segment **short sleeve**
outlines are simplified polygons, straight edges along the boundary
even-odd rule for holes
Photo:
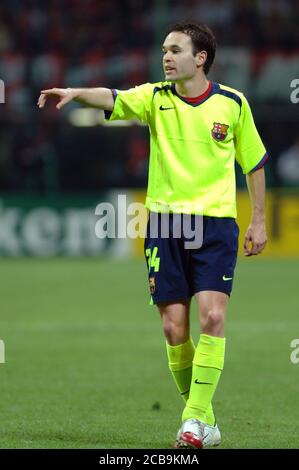
[[[105,118],[108,120],[130,120],[137,119],[144,123],[148,122],[152,103],[153,91],[153,85],[147,82],[146,84],[140,85],[125,91],[116,90],[112,90],[114,98],[114,107],[112,112],[105,111]]]
[[[241,100],[242,102],[239,120],[235,128],[235,137],[236,159],[241,167],[244,174],[254,171],[262,167],[265,163],[268,157],[266,150],[257,130],[254,121],[250,107],[248,102],[244,95],[241,95]]]

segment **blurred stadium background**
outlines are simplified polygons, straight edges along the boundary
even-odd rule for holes
[[[149,81],[162,81],[161,48],[165,29],[173,22],[189,19],[207,23],[215,32],[218,42],[216,61],[209,78],[244,92],[250,101],[257,126],[271,157],[266,166],[268,191],[267,204],[269,244],[261,257],[243,261],[241,251],[228,322],[229,345],[226,369],[214,403],[225,438],[223,447],[298,447],[295,424],[298,417],[298,367],[290,361],[290,342],[299,335],[298,305],[299,205],[299,105],[291,101],[291,81],[299,78],[299,0],[222,1],[218,0],[59,0],[2,0],[0,7],[0,75],[5,87],[5,103],[1,103],[0,150],[0,296],[1,300],[0,335],[6,346],[6,364],[0,366],[2,423],[0,447],[95,447],[99,448],[168,447],[176,431],[181,403],[176,395],[167,370],[162,333],[157,314],[148,304],[148,290],[141,240],[102,240],[95,237],[95,206],[102,201],[115,203],[118,194],[126,194],[129,202],[144,200],[147,179],[149,141],[147,128],[134,123],[105,124],[101,112],[71,104],[58,113],[53,102],[41,111],[36,105],[40,90],[52,87],[113,87],[123,89]],[[240,245],[249,220],[250,208],[243,175],[236,167],[238,194],[238,220],[241,230]],[[193,327],[197,338],[195,314],[193,310]]]

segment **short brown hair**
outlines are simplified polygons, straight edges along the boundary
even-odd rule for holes
[[[206,74],[209,72],[210,68],[213,63],[215,57],[216,47],[216,39],[211,29],[207,26],[203,24],[199,24],[188,22],[182,22],[171,25],[168,29],[167,35],[173,32],[181,32],[189,36],[191,39],[193,47],[193,53],[194,57],[198,52],[205,50],[207,53],[207,58],[204,64],[203,69]]]

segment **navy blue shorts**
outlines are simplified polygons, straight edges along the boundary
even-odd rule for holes
[[[234,271],[237,259],[239,228],[234,218],[223,218],[204,216],[190,216],[194,228],[195,217],[200,217],[202,222],[202,246],[198,248],[186,248],[186,241],[190,241],[190,234],[187,239],[182,230],[180,237],[175,231],[173,214],[168,214],[169,237],[161,237],[161,220],[162,214],[155,214],[156,233],[149,235],[154,222],[150,218],[147,225],[147,231],[144,248],[145,257],[147,261],[150,292],[153,303],[170,302],[189,298],[199,291],[210,290],[223,292],[230,296],[232,290]]]

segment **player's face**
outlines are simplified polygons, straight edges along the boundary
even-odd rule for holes
[[[163,53],[163,66],[165,74],[165,79],[173,82],[187,80],[193,78],[198,70],[199,60],[199,54],[193,55],[192,42],[189,36],[180,32],[171,32],[166,38],[162,47]]]

